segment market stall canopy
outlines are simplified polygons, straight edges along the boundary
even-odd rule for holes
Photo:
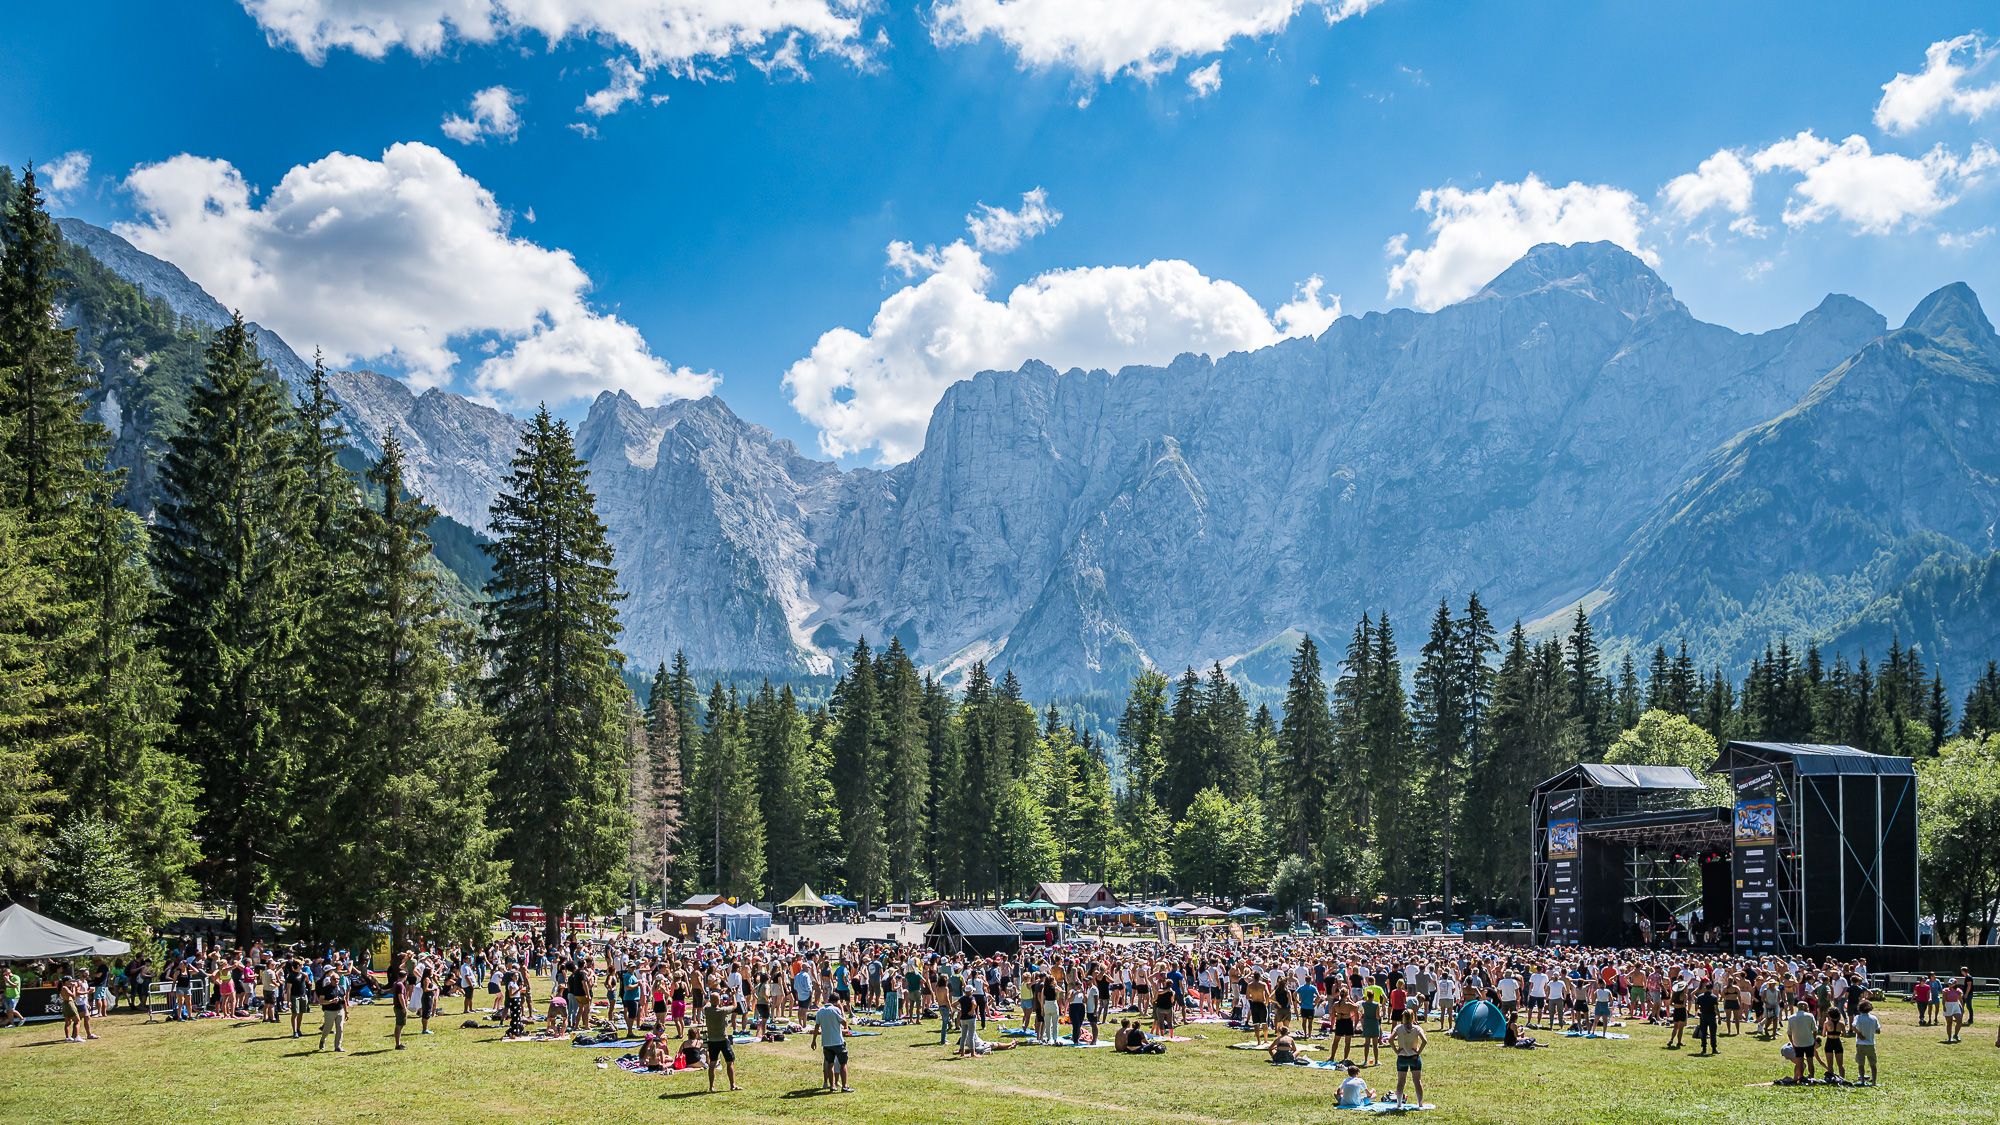
[[[837,894],[825,896],[825,900],[828,905],[839,908],[849,908],[856,907],[860,903]]]
[[[1230,917],[1262,917],[1266,912],[1243,904],[1228,912]]]
[[[1201,918],[1223,918],[1229,916],[1225,912],[1211,906],[1202,906],[1187,912],[1188,917]]]
[[[1024,904],[1023,909],[1036,910],[1053,910],[1058,908],[1055,903],[1042,899],[1038,899]]]
[[[13,904],[0,911],[0,961],[60,959],[123,955],[132,951],[129,943],[97,935],[44,917],[19,904]]]
[[[1029,908],[1029,904],[1023,900],[1015,899],[1002,904],[1000,909],[1009,911],[1016,910],[1020,910]]]
[[[827,908],[834,904],[817,895],[808,884],[803,886],[790,898],[777,904],[780,908],[796,909]]]

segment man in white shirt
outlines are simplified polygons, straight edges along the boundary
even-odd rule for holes
[[[1877,1082],[1878,1065],[1876,1039],[1880,1029],[1879,1018],[1873,1014],[1871,1001],[1865,999],[1860,1002],[1858,1013],[1850,1023],[1854,1034],[1858,1084],[1873,1085]]]
[[[1547,1001],[1549,984],[1549,975],[1539,967],[1530,975],[1528,997],[1529,1025],[1532,1030],[1535,1026],[1536,1014],[1544,1010]]]
[[[1784,1025],[1788,1044],[1794,1051],[1794,1083],[1802,1083],[1813,1075],[1813,1063],[1816,1056],[1818,1023],[1812,1013],[1802,1006],[1786,1020]]]
[[[1510,1020],[1514,1017],[1518,1005],[1519,981],[1510,974],[1501,977],[1495,984],[1495,990],[1499,996],[1502,1013]]]

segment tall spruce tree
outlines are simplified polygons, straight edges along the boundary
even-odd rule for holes
[[[1279,839],[1294,855],[1306,856],[1326,836],[1329,796],[1334,790],[1334,729],[1318,649],[1310,635],[1303,635],[1295,651],[1277,739],[1281,791],[1276,819]]]
[[[1960,734],[1963,738],[1978,739],[2000,732],[2000,661],[1989,660],[1983,673],[1968,693],[1961,715]]]
[[[849,895],[870,906],[888,874],[888,854],[883,800],[882,769],[885,749],[884,714],[875,661],[864,637],[858,640],[850,658],[848,673],[835,688],[833,703],[836,725],[833,743],[833,782],[847,849],[842,872]]]
[[[929,742],[924,710],[925,696],[922,678],[897,637],[877,661],[877,681],[883,715],[882,786],[887,885],[898,901],[914,901],[927,888],[925,880],[930,788]]]
[[[351,859],[349,874],[368,892],[362,923],[386,917],[393,949],[406,949],[411,931],[437,936],[479,936],[505,902],[502,865],[493,858],[498,834],[489,824],[488,791],[497,749],[488,719],[476,706],[473,636],[452,614],[433,565],[428,530],[437,513],[418,496],[407,494],[401,443],[393,430],[384,436],[381,456],[367,474],[379,497],[351,518],[351,546],[341,553],[355,563],[338,614],[349,624],[355,644],[342,655],[356,705],[339,783],[349,792],[344,827],[351,835],[331,858]]]
[[[481,610],[490,672],[484,692],[500,746],[493,789],[494,824],[508,830],[498,854],[510,864],[510,883],[524,899],[544,908],[546,940],[557,943],[563,913],[608,899],[627,852],[625,707],[629,694],[622,680],[614,559],[569,428],[542,408],[528,424],[491,518],[493,571]]]
[[[637,816],[646,859],[640,874],[649,886],[658,888],[663,904],[673,904],[675,894],[693,890],[694,870],[688,839],[686,778],[682,771],[681,723],[667,666],[662,662],[655,671],[648,695],[645,729],[645,750],[642,758],[644,803]]]
[[[207,350],[204,377],[189,394],[187,427],[172,441],[162,476],[164,495],[152,548],[163,594],[156,604],[158,634],[184,692],[172,745],[197,770],[199,823],[209,887],[234,904],[239,940],[250,941],[255,907],[265,899],[299,808],[295,783],[306,745],[302,703],[315,691],[304,649],[311,610],[300,590],[300,560],[307,549],[302,475],[290,407],[276,378],[265,368],[239,315],[217,331]]]

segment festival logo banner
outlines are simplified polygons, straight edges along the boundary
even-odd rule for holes
[[[1560,796],[1549,805],[1547,840],[1549,884],[1545,891],[1549,899],[1549,939],[1557,943],[1580,940],[1580,915],[1578,899],[1579,797],[1573,793]]]
[[[1735,789],[1734,822],[1734,943],[1737,949],[1747,951],[1775,949],[1777,944],[1776,811],[1776,775],[1773,769],[1761,768],[1739,777]]]

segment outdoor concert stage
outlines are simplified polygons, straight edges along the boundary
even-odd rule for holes
[[[1917,783],[1910,759],[1875,755],[1845,746],[1730,742],[1711,770],[1727,779],[1729,804],[1722,804],[1693,772],[1683,767],[1579,764],[1540,783],[1532,797],[1533,932],[1538,943],[1634,946],[1649,932],[1657,940],[1686,919],[1694,941],[1746,952],[1882,951],[1869,959],[1901,960],[1918,945]]]

